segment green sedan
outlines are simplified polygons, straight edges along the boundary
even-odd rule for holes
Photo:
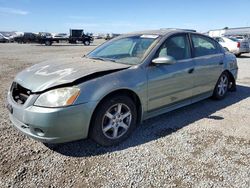
[[[226,96],[228,91],[235,91],[238,68],[236,59],[234,55],[224,50],[217,41],[207,36],[189,30],[173,29],[157,30],[131,33],[120,36],[105,43],[95,49],[87,55],[81,58],[59,59],[46,61],[28,68],[19,73],[15,78],[8,92],[8,103],[7,107],[14,127],[28,136],[45,143],[61,143],[90,137],[99,144],[106,146],[118,144],[127,138],[133,131],[138,124],[147,119],[196,102],[212,96],[216,99],[222,99]]]

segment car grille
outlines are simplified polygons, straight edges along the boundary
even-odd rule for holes
[[[26,101],[30,95],[31,93],[31,91],[23,87],[19,84],[15,82],[13,82],[11,89],[13,100],[17,103],[23,105]]]

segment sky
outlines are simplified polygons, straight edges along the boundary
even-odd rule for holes
[[[243,27],[250,26],[250,0],[173,0],[88,0],[90,1],[81,0],[0,0],[0,31],[11,31],[34,32],[61,32],[68,33],[70,28],[74,29],[84,29],[85,32],[100,33],[123,33],[142,30],[165,28],[173,28],[194,29],[200,32],[205,32],[212,29],[217,29],[227,27]]]

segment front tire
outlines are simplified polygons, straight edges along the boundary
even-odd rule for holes
[[[135,104],[128,96],[124,95],[118,95],[108,98],[99,105],[98,106],[93,116],[91,125],[90,130],[90,136],[94,141],[103,146],[107,146],[116,145],[120,143],[126,139],[132,132],[136,126],[137,113]]]
[[[217,100],[223,99],[226,95],[228,91],[229,85],[229,77],[227,73],[225,72],[223,73],[222,73],[217,82],[213,93],[213,98],[215,99],[219,99]]]

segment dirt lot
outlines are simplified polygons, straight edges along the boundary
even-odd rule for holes
[[[15,75],[24,68],[48,59],[63,57],[72,57],[81,56],[101,43],[96,41],[92,46],[72,45],[57,45],[48,47],[32,44],[23,45],[17,44],[0,44],[0,84],[1,89],[0,98],[0,187],[238,187],[246,188],[250,186],[250,64],[250,55],[238,59],[239,71],[238,88],[237,92],[230,93],[223,101],[215,101],[208,99],[192,105],[149,120],[138,126],[132,137],[119,146],[108,148],[98,146],[90,140],[86,140],[48,147],[23,135],[12,128],[5,105],[7,90]]]

